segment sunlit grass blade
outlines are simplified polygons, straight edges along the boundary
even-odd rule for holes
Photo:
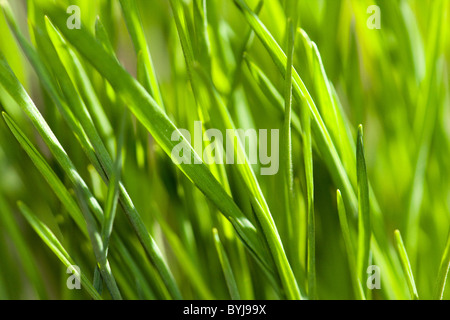
[[[324,65],[317,46],[315,42],[311,41],[305,30],[299,28],[297,32],[304,43],[309,60],[310,72],[314,82],[314,88],[317,93],[317,105],[324,122],[329,131],[344,166],[347,164],[346,171],[351,181],[355,177],[356,171],[354,167],[354,153],[351,144],[347,143],[351,139],[345,127],[342,111],[339,107],[334,95],[333,85],[329,80],[326,73]]]
[[[280,113],[284,115],[284,102],[283,97],[260,68],[256,64],[248,54],[244,54],[244,58],[246,62],[252,76],[254,80],[270,103],[271,106],[276,108]],[[298,135],[302,133],[299,117],[294,111],[291,115],[291,120],[293,129],[295,130]]]
[[[294,212],[293,203],[293,188],[294,178],[293,176],[292,149],[291,116],[292,112],[292,70],[295,40],[294,26],[291,20],[288,20],[287,26],[288,42],[288,57],[286,67],[286,71],[284,91],[284,99],[285,111],[283,127],[281,150],[282,171],[284,188],[284,202],[285,210],[284,211],[286,227],[287,225],[286,243],[290,244],[294,243],[294,226],[292,222],[292,216]]]
[[[96,19],[95,26],[95,37],[100,43],[103,47],[112,57],[116,57],[115,51],[109,35],[107,31],[99,17]]]
[[[207,1],[205,0],[193,0],[193,24],[195,35],[195,45],[198,62],[202,63],[203,67],[210,72],[211,66],[211,46],[208,31],[208,20],[207,5],[206,7]]]
[[[412,300],[418,300],[419,298],[411,267],[409,260],[403,241],[401,234],[399,230],[395,230],[394,235],[398,254],[399,254],[403,269],[408,285],[410,292]]]
[[[75,53],[63,42],[57,42],[61,47],[57,46],[55,48],[68,74],[69,74],[81,97],[85,103],[89,113],[92,117],[95,126],[105,139],[107,139],[107,145],[111,146],[114,136],[114,132],[111,124],[102,106],[97,93],[95,91],[92,81],[89,77],[85,67]],[[57,38],[53,36],[53,41],[57,41]],[[96,23],[96,31],[98,28]]]
[[[237,87],[240,82],[242,74],[242,64],[244,60],[246,55],[246,51],[251,45],[253,41],[254,35],[253,31],[250,27],[245,36],[240,50],[238,53],[236,65],[233,77],[231,84],[230,94],[228,100],[228,106],[232,100],[232,96]],[[257,5],[254,11],[257,15],[263,7],[264,1],[260,0]]]
[[[227,284],[228,289],[230,293],[230,295],[233,300],[240,300],[240,295],[237,286],[235,278],[230,264],[226,253],[219,236],[217,229],[213,229],[213,234],[216,248],[219,258],[224,274]]]
[[[56,237],[48,227],[44,225],[41,221],[37,219],[27,206],[20,202],[18,204],[21,212],[31,226],[40,237],[66,267],[76,265],[75,263]],[[83,273],[79,274],[74,270],[75,274],[79,277],[82,285],[91,297],[96,300],[101,300],[101,297],[93,286]]]

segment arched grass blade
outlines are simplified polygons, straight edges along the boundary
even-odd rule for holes
[[[102,294],[103,286],[103,282],[99,268],[96,265],[94,272],[93,282],[93,286],[95,289],[99,294],[100,295]]]
[[[9,115],[3,112],[2,114],[5,121],[11,131],[17,140],[46,180],[62,203],[64,203],[69,213],[77,225],[87,238],[88,236],[84,219],[72,197],[61,181],[51,168],[46,161],[29,140],[19,128]]]

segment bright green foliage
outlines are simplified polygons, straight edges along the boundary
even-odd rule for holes
[[[0,298],[39,299],[420,299],[449,299],[447,279],[450,263],[450,97],[449,93],[450,47],[448,28],[450,1],[392,0],[241,0],[93,1],[1,0],[0,29],[0,226]],[[200,120],[202,133],[216,128],[226,140],[231,129],[280,131],[279,140],[267,144],[279,143],[279,170],[273,175],[260,175],[266,163],[251,161],[250,147],[261,149],[261,142],[249,147],[245,137],[237,138],[232,150],[237,164],[210,161],[220,158],[218,141],[214,139],[215,155],[202,154],[208,142],[194,143],[193,130]],[[82,290],[69,290],[66,285],[68,266],[79,265]],[[67,7],[74,4],[80,6],[81,29],[69,29]],[[370,290],[366,284],[370,265],[379,266],[382,288]],[[182,142],[186,147],[184,157],[192,161],[175,164],[171,151]],[[380,14],[380,29],[373,28],[372,14],[368,7],[377,4]]]

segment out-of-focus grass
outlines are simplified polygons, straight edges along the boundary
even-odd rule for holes
[[[427,2],[419,0],[225,1],[190,0],[150,1],[139,0],[59,1],[30,0],[26,1],[3,1],[0,17],[0,106],[5,121],[0,121],[0,299],[92,298],[159,299],[286,299],[374,299],[449,298],[446,281],[450,258],[450,168],[447,161],[450,154],[449,37],[447,29],[450,3],[445,0]],[[261,164],[173,164],[169,154],[178,141],[171,141],[172,132],[184,128],[193,133],[194,121],[202,121],[203,129],[280,129],[280,170],[273,176],[259,175]],[[66,268],[70,263],[80,266],[83,290],[68,290]],[[73,3],[81,8],[82,30],[68,30],[66,8]],[[367,289],[367,266],[376,264],[380,269],[381,289]],[[367,28],[368,7],[375,4],[381,9],[381,29]],[[238,158],[247,158],[243,143],[234,147]]]

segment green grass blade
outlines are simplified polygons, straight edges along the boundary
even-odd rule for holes
[[[284,115],[284,100],[282,95],[278,91],[273,84],[260,68],[256,64],[248,54],[244,54],[244,58],[246,62],[251,75],[252,75],[253,79],[261,90],[270,103],[271,106],[276,108],[279,112],[279,113]],[[299,118],[297,114],[293,112],[291,115],[292,127],[295,129],[296,133],[300,135],[302,132]]]
[[[293,204],[293,189],[294,179],[293,174],[292,151],[291,117],[292,111],[292,70],[295,41],[295,37],[294,26],[291,20],[289,20],[287,25],[288,43],[288,57],[286,67],[286,71],[284,91],[284,99],[285,111],[283,127],[281,151],[282,171],[284,188],[285,222],[287,227],[286,242],[288,244],[294,243],[294,233],[292,220],[292,216],[294,211]]]
[[[100,270],[99,269],[97,265],[95,268],[93,282],[93,286],[95,289],[101,296],[103,288],[103,283]]]
[[[153,64],[143,29],[142,23],[136,0],[120,0],[123,15],[124,15],[128,30],[131,36],[132,41],[134,45],[136,54],[141,56],[145,71],[142,84],[149,92],[160,107],[164,109],[164,105]]]
[[[418,300],[419,298],[412,271],[408,256],[403,242],[401,234],[399,230],[395,230],[394,235],[398,254],[399,254],[403,269],[405,277],[407,281],[411,296],[412,300]]]
[[[226,253],[219,236],[217,229],[213,228],[213,234],[216,248],[222,268],[227,284],[228,289],[230,293],[231,298],[234,300],[240,300],[240,295],[237,286],[236,282],[229,260]]]
[[[436,299],[442,300],[444,297],[445,288],[447,281],[448,273],[450,269],[450,234],[449,234],[445,248],[441,259],[440,268],[439,268],[434,297]]]
[[[104,217],[101,230],[102,240],[103,245],[104,257],[106,260],[109,245],[110,237],[113,230],[113,226],[116,213],[119,195],[119,189],[121,176],[122,162],[122,147],[123,149],[125,131],[127,118],[126,114],[128,113],[124,112],[120,126],[117,145],[116,154],[112,175],[110,176],[108,189],[106,198],[106,202],[104,212]]]
[[[348,223],[347,215],[345,207],[340,190],[337,190],[337,203],[339,219],[341,229],[346,249],[347,255],[351,276],[354,292],[356,297],[361,300],[365,300],[365,295],[363,290],[360,278],[358,275],[356,265],[356,255],[352,240]]]
[[[358,189],[358,238],[357,269],[360,279],[364,279],[369,262],[370,251],[371,231],[370,211],[369,204],[369,194],[367,174],[364,151],[363,136],[363,128],[361,124],[358,128],[357,147],[357,167]]]
[[[56,237],[49,228],[36,218],[27,206],[20,202],[19,201],[18,205],[22,214],[26,219],[35,231],[45,243],[61,261],[66,267],[76,265],[75,263]],[[96,290],[83,273],[77,275],[81,281],[82,285],[91,297],[96,300],[100,300],[102,299]]]
[[[112,57],[116,57],[116,56],[113,45],[112,46],[111,40],[105,27],[101,21],[99,17],[96,19],[95,28],[95,38],[101,43],[103,47]]]
[[[316,280],[316,259],[315,228],[316,230],[315,221],[314,196],[313,156],[312,149],[311,118],[309,111],[305,106],[301,106],[300,117],[301,125],[303,129],[303,159],[305,172],[307,195],[306,207],[307,213],[307,265],[309,296],[312,300],[317,298]]]
[[[155,242],[151,237],[146,228],[135,207],[122,184],[120,184],[120,199],[128,218],[146,251],[150,259],[155,265],[162,278],[169,289],[173,297],[177,299],[182,298],[169,268],[161,255],[160,251]],[[98,157],[101,163],[97,169],[100,175],[105,174],[111,176],[113,169],[113,163],[95,128],[90,120],[86,111],[81,114],[84,125],[96,148],[97,155],[90,155],[90,159],[95,164]],[[47,18],[47,30],[55,44],[60,44],[55,46],[57,48],[62,48],[66,47],[62,38]],[[76,104],[83,108],[83,104],[79,101],[75,101]],[[71,92],[70,84],[65,88]],[[117,61],[115,57],[111,56],[111,58]],[[109,178],[104,177],[105,181]]]

